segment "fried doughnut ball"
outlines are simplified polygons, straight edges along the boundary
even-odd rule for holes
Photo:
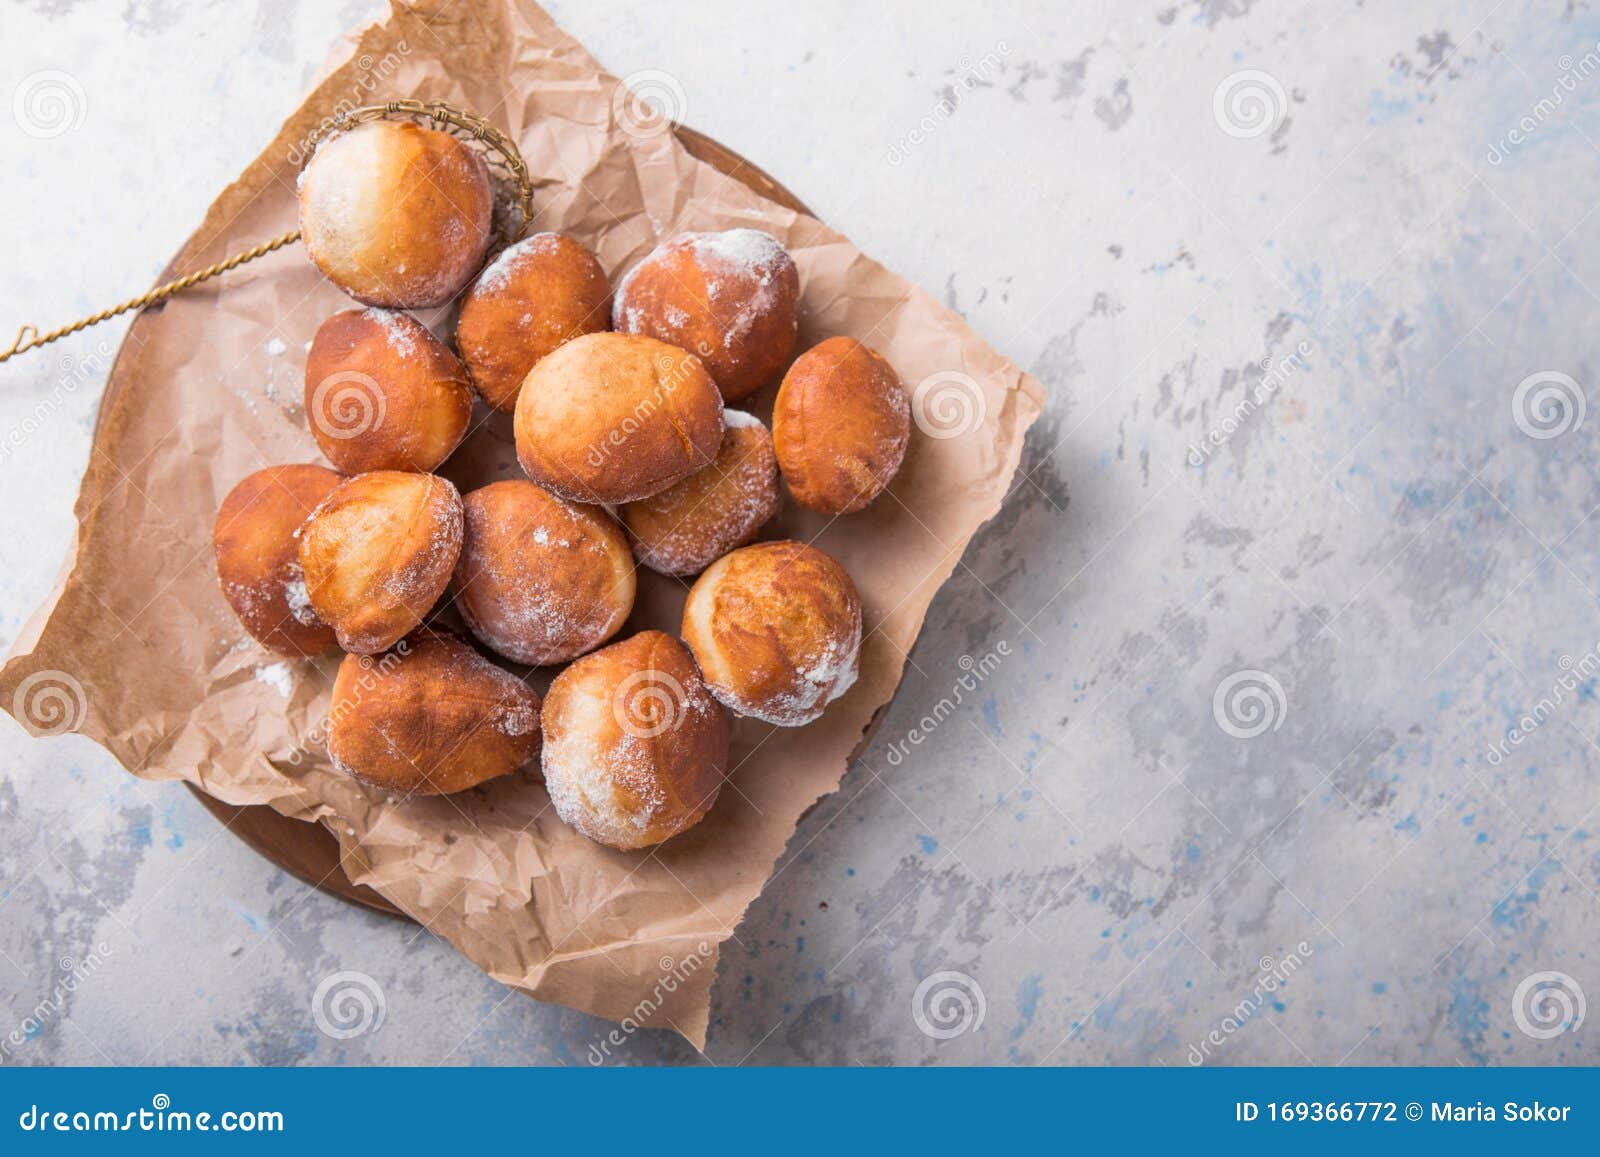
[[[368,304],[400,309],[443,305],[462,289],[481,266],[491,237],[493,194],[489,171],[480,154],[448,133],[397,120],[367,121],[320,144],[299,180],[299,221],[309,255],[325,276],[354,298]]]
[[[463,530],[462,504],[453,483],[431,474],[379,471],[343,480],[317,507],[300,530],[299,556],[312,608],[333,628],[344,651],[371,655],[387,649],[419,625],[448,584],[460,550]]]
[[[562,663],[594,649],[619,630],[633,607],[636,585],[633,561],[621,530],[602,508],[568,503],[528,481],[507,479],[468,493],[464,498],[465,532],[451,587],[457,606],[473,635],[486,646],[511,660],[532,665]]]
[[[317,465],[283,465],[256,471],[239,482],[226,496],[213,527],[216,565],[222,593],[250,636],[268,648],[289,655],[312,656],[334,648],[335,634],[312,610],[298,555],[296,532],[310,513],[342,479],[334,472]]]
[[[753,540],[762,525],[775,515],[781,503],[772,437],[758,419],[741,411],[725,410],[726,429],[720,451],[713,464],[651,498],[623,505],[619,511],[639,562],[661,574],[682,576],[698,573],[732,549]]]
[[[578,502],[619,504],[652,496],[712,463],[719,449],[724,431],[722,398],[698,357],[652,338],[606,332],[576,337],[542,359],[527,376],[517,401],[514,423],[517,456],[531,480],[561,497]]]
[[[612,302],[610,284],[600,263],[586,247],[571,237],[546,231],[520,241],[504,250],[477,279],[463,299],[456,331],[457,347],[468,368],[474,388],[490,407],[505,412],[513,412],[522,382],[538,360],[574,337],[610,329]]]
[[[453,452],[467,433],[472,407],[472,394],[463,365],[426,327],[406,313],[372,308],[335,313],[319,327],[306,361],[304,403],[310,430],[325,456],[346,475],[383,470],[432,471]]]
[[[833,337],[803,353],[784,376],[773,411],[773,430],[777,460],[791,492],[798,503],[823,514],[840,515],[860,511],[883,491],[901,466],[909,440],[911,408],[897,373],[880,355],[852,337]]]
[[[858,676],[862,623],[859,595],[846,570],[827,553],[796,541],[778,541],[749,546],[729,553],[704,572],[691,589],[684,608],[683,633],[715,698],[735,711],[779,726],[800,726],[820,717],[826,705],[849,689]]]
[[[557,676],[546,694],[542,717],[544,740],[542,763],[546,786],[559,818],[593,841],[621,850],[641,849],[673,837],[698,823],[713,805],[722,784],[729,752],[730,726],[726,715],[709,694],[690,654],[677,639],[653,629],[638,634],[579,659]]]
[[[662,243],[628,274],[617,291],[614,309],[614,329],[653,337],[693,351],[700,355],[728,403],[744,399],[772,379],[785,365],[793,350],[798,330],[799,275],[793,259],[775,238],[765,232],[744,228],[720,232],[679,234]]]
[[[454,793],[514,771],[534,757],[540,743],[540,697],[519,679],[482,656],[468,644],[450,634],[424,629],[404,638],[380,657],[347,655],[340,664],[333,689],[327,736],[328,751],[336,769],[366,783],[410,796]]]

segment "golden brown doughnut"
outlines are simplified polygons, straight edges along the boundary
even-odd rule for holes
[[[402,121],[381,120],[364,123],[321,143],[299,180],[299,216],[302,234],[311,259],[332,282],[363,303],[394,308],[418,308],[444,304],[463,288],[482,264],[492,232],[493,192],[488,169],[479,153],[449,134]]]
[[[654,495],[714,461],[724,431],[721,396],[698,358],[676,347],[646,337],[606,332],[575,337],[539,361],[525,380],[516,405],[514,425],[518,459],[531,480],[559,496],[577,502],[621,504]]]
[[[319,326],[306,361],[304,401],[308,424],[321,450],[339,471],[352,474],[381,470],[432,471],[450,455],[465,436],[471,418],[472,394],[462,363],[424,326],[407,313],[370,308],[336,313]]]
[[[488,648],[519,663],[542,665],[564,662],[594,649],[619,630],[633,607],[636,585],[633,561],[622,531],[602,508],[569,503],[524,480],[506,480],[470,492],[464,497],[465,533],[451,588],[455,602],[472,634]]]
[[[494,409],[511,413],[526,373],[543,357],[575,336],[610,329],[612,289],[601,265],[587,248],[570,236],[545,231],[508,246],[482,273],[463,298],[456,333],[457,346],[480,396]]]
[[[385,471],[357,475],[339,484],[312,513],[300,531],[299,555],[312,608],[335,630],[341,647],[354,654],[373,654],[387,649],[419,625],[447,586],[459,553],[463,530],[462,505],[454,484],[436,475]]]
[[[327,735],[328,751],[336,769],[363,782],[409,796],[453,793],[514,771],[535,756],[540,740],[540,697],[522,681],[489,661],[459,638],[424,628],[397,642],[394,648],[378,656],[347,655],[340,664],[333,688]]]
[[[791,493],[799,504],[829,515],[849,514],[864,508],[887,487],[903,461],[909,439],[910,413],[907,395],[895,371],[881,356],[854,338],[834,336],[800,355],[785,375],[773,411],[773,432],[777,459]]]
[[[680,575],[696,574],[729,551],[752,540],[763,525],[777,513],[780,502],[772,438],[765,426],[747,412],[724,410],[726,428],[721,448],[714,463],[655,496],[622,506],[619,511],[639,562],[661,574]]]
[[[847,691],[858,675],[862,625],[859,595],[847,572],[834,558],[815,548],[792,540],[754,544],[731,552],[707,569],[690,590],[684,609],[683,633],[714,696],[734,711],[780,726],[800,726],[820,717],[827,704]]]
[[[662,243],[626,276],[616,294],[613,322],[618,331],[643,334],[696,352],[703,360],[727,402],[737,402],[759,389],[781,371],[792,353],[798,331],[799,276],[793,259],[777,240],[763,231],[744,228],[720,232],[678,234]]]
[[[544,736],[542,762],[546,786],[559,817],[591,840],[623,851],[645,847],[676,836],[701,820],[713,804],[722,784],[729,751],[730,727],[726,715],[708,693],[691,656],[678,640],[652,629],[580,658],[556,677],[546,694],[542,717]]]
[[[299,559],[296,532],[310,513],[342,479],[335,472],[317,465],[283,465],[256,471],[239,482],[224,499],[214,526],[214,543],[217,572],[223,595],[251,637],[267,647],[285,654],[311,656],[334,648],[335,635],[311,607]]]

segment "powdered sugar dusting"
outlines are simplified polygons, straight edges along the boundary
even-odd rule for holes
[[[845,693],[858,678],[862,637],[860,599],[843,568],[829,556],[803,543],[790,541],[759,544],[728,554],[695,585],[684,608],[683,630],[715,697],[738,713],[781,726],[804,726],[819,717],[829,703]]]
[[[660,573],[681,576],[699,572],[729,551],[752,540],[766,522],[776,514],[781,502],[777,481],[777,465],[770,434],[758,419],[742,411],[724,410],[725,434],[717,459],[711,465],[656,496],[624,507],[623,513],[639,562]]]
[[[297,179],[297,190],[301,195],[301,216],[308,247],[325,243],[331,248],[340,248],[361,236],[365,225],[373,216],[381,192],[371,175],[388,171],[386,129],[374,123],[333,135],[323,141]]]
[[[320,625],[321,621],[311,605],[306,583],[298,561],[291,563],[291,577],[284,582],[284,597],[291,614],[297,622],[307,626]]]
[[[418,352],[413,326],[418,325],[408,314],[376,307],[370,307],[364,311],[364,315],[383,329],[390,348],[402,356],[410,356]]]
[[[819,654],[796,666],[796,680],[782,693],[759,705],[741,703],[737,709],[743,713],[778,726],[799,726],[813,721],[821,715],[826,706],[846,693],[859,678],[860,625],[850,637],[830,639]]]
[[[709,714],[720,710],[691,666],[641,667],[618,681],[622,668],[597,658],[582,661],[561,678],[572,682],[553,686],[542,758],[546,785],[559,818],[587,837],[616,848],[639,847],[665,838],[697,819],[711,800],[685,799],[703,768],[685,765],[685,748],[679,745],[681,729],[695,733],[718,724]],[[616,695],[640,676],[674,695],[674,724],[662,734],[632,734],[618,723]]]
[[[636,277],[644,270],[669,259],[674,254],[687,248],[704,273],[707,301],[717,305],[726,297],[738,304],[736,312],[722,321],[719,356],[732,366],[742,362],[743,344],[757,321],[770,313],[778,303],[779,277],[792,261],[780,243],[771,235],[758,230],[741,228],[718,232],[694,232],[679,234],[660,244],[623,278],[616,291],[613,308],[613,326],[622,332],[643,333],[671,342],[694,326],[697,320],[681,305],[669,301],[661,304],[659,316],[653,316],[630,300]]]
[[[768,233],[748,228],[739,228],[726,231],[688,234],[687,238],[700,262],[709,269],[720,269],[753,278],[763,285],[769,283],[788,257],[778,241]]]
[[[799,677],[816,690],[817,699],[824,705],[840,696],[853,685],[859,673],[859,628],[853,637],[831,639],[818,655],[796,669]]]
[[[529,703],[518,703],[513,705],[503,706],[498,713],[496,725],[503,734],[514,738],[529,734],[538,726],[538,714]]]
[[[332,627],[346,651],[381,650],[418,625],[448,584],[458,555],[462,536],[462,506],[454,485],[440,476],[375,472],[346,479],[313,511],[301,528],[301,560],[312,565],[306,579],[312,608]]]
[[[416,353],[416,330],[412,327],[420,324],[414,318],[395,309],[380,309],[375,306],[365,310],[366,318],[381,325],[390,349],[406,358]]]
[[[535,692],[520,678],[500,667],[452,636],[439,636],[449,638],[454,645],[450,648],[446,676],[447,680],[464,688],[477,685],[496,701],[488,712],[488,723],[504,736],[515,739],[536,733],[540,725],[540,702]]]
[[[255,672],[255,678],[276,690],[282,698],[288,699],[292,693],[294,681],[292,672],[287,662],[280,662],[258,668]]]
[[[234,581],[225,581],[221,584],[227,600],[241,618],[249,620],[259,614],[262,610],[271,606],[271,596],[266,582],[241,583]]]
[[[599,687],[581,682],[564,700],[561,724],[546,733],[542,756],[547,790],[560,818],[585,836],[607,844],[618,842],[621,833],[640,832],[650,826],[668,802],[657,780],[653,744],[625,734],[618,735],[609,692]],[[601,736],[614,736],[613,742],[602,743]]]
[[[565,661],[600,644],[618,628],[631,607],[634,587],[628,553],[606,516],[553,498],[531,505],[520,500],[502,501],[469,496],[469,529],[457,578],[457,605],[473,634],[495,652],[517,661],[537,665]]]
[[[551,232],[543,232],[524,239],[504,249],[489,265],[479,277],[474,287],[474,292],[497,292],[507,287],[521,264],[526,257],[552,253],[557,247],[561,235]]]
[[[452,482],[437,476],[428,476],[428,487],[419,504],[417,517],[432,522],[428,540],[417,554],[396,567],[386,579],[384,585],[402,605],[425,612],[444,590],[459,554],[464,533],[462,509],[458,493]]]

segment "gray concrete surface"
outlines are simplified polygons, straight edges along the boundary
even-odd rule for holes
[[[682,82],[685,120],[758,160],[870,252],[937,292],[1051,392],[1013,497],[935,604],[900,697],[868,754],[802,828],[722,965],[706,1061],[731,1063],[1580,1064],[1596,1060],[1595,1018],[1574,1026],[1583,993],[1600,997],[1600,855],[1596,848],[1600,414],[1584,414],[1600,365],[1595,315],[1600,278],[1600,19],[1586,4],[1181,2],[985,4],[948,16],[916,4],[716,2],[680,7],[557,3],[554,14],[618,74],[661,68]],[[0,722],[0,990],[4,1063],[584,1063],[607,1023],[506,994],[430,935],[311,893],[232,840],[178,788],[136,782],[81,739],[34,740]],[[369,14],[369,4],[35,1],[7,6],[0,209],[9,227],[0,324],[69,319],[150,282],[217,191],[273,133],[341,31]],[[1,369],[0,643],[12,640],[57,573],[100,387],[60,368],[121,334],[113,324]],[[312,995],[338,971],[365,973],[383,994],[382,1026],[341,1040],[317,1027]],[[616,1053],[620,1063],[704,1062],[672,1035],[641,1032]],[[64,121],[29,105],[42,76],[67,101]]]

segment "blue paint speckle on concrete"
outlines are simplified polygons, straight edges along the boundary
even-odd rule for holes
[[[271,924],[258,915],[230,900],[228,904],[229,908],[246,923],[251,930],[259,935],[268,935],[271,931]]]
[[[1489,1006],[1482,994],[1482,986],[1477,980],[1467,977],[1457,977],[1452,985],[1452,997],[1449,1010],[1457,1041],[1463,1052],[1480,1064],[1487,1062],[1487,1056],[1483,1049],[1483,1039],[1489,1028]]]
[[[1377,125],[1410,112],[1413,106],[1412,101],[1409,97],[1389,97],[1377,90],[1373,90],[1369,97],[1368,108],[1368,124]]]
[[[1019,987],[1017,997],[1018,1022],[1010,1032],[1010,1040],[1016,1040],[1023,1036],[1033,1022],[1043,990],[1043,978],[1039,973],[1028,975]]]
[[[1527,920],[1539,905],[1541,888],[1550,877],[1562,871],[1562,865],[1555,859],[1547,858],[1540,861],[1528,874],[1518,888],[1497,903],[1492,910],[1491,921],[1498,926],[1513,931],[1523,931]]]

